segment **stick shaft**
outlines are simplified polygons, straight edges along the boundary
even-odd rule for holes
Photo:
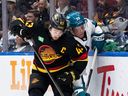
[[[94,54],[91,66],[89,73],[87,84],[86,89],[86,92],[89,86],[92,75],[95,63],[96,63],[97,53],[98,52],[97,47],[94,52]]]

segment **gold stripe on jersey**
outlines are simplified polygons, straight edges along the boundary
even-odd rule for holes
[[[49,72],[52,73],[59,71],[65,68],[70,66],[70,61],[68,64],[63,66],[63,67],[53,69],[49,69]],[[32,69],[35,70],[39,71],[43,73],[47,73],[47,71],[43,68],[41,68],[33,64],[32,65]]]

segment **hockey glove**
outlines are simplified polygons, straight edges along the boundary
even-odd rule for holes
[[[93,33],[92,36],[92,49],[98,48],[96,49],[98,49],[98,53],[99,52],[103,51],[103,49],[105,42],[105,34],[103,33]]]
[[[17,35],[23,38],[31,39],[30,38],[32,37],[33,23],[31,22],[26,22],[24,25],[24,22],[18,19],[19,20],[12,21],[10,25],[11,34],[15,35],[13,36]]]
[[[22,32],[20,34],[23,38],[26,37],[24,38],[31,39],[34,35],[33,34],[34,30],[34,26],[33,22],[29,21],[27,22],[26,22]]]
[[[57,82],[61,85],[68,85],[72,84],[72,81],[75,80],[79,79],[81,77],[79,75],[76,71],[72,70],[74,71],[65,72],[59,76],[58,75]]]
[[[16,20],[15,20],[10,23],[10,27],[11,33],[12,34],[15,36],[15,35],[19,35],[20,34],[20,30],[24,27],[24,22],[21,18]]]

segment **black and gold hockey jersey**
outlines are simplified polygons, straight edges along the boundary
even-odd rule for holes
[[[70,35],[68,33],[64,33],[62,37],[57,40],[53,40],[50,35],[49,31],[46,29],[47,30],[42,30],[42,31],[39,29],[36,30],[38,31],[34,31],[33,39],[35,44],[34,47],[36,51],[39,55],[41,59],[44,63],[47,68],[51,73],[54,72],[61,71],[61,70],[69,67],[70,66],[71,66],[70,62],[71,60],[76,61],[78,60],[83,61],[87,58],[88,48],[84,47],[78,42]],[[43,67],[41,63],[35,53],[34,58],[33,70],[37,70],[44,73],[48,72],[43,68]]]

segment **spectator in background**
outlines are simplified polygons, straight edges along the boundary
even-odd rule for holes
[[[11,51],[16,52],[33,52],[33,48],[29,45],[29,43],[25,41],[20,37],[17,35],[15,40],[16,44],[15,49]]]
[[[114,13],[116,9],[117,10],[113,5],[109,5],[107,1],[108,0],[98,0],[96,8],[96,11],[94,16],[94,20],[96,20],[99,26],[100,25],[107,25],[109,23],[110,19],[114,17]]]
[[[16,13],[16,0],[7,0],[7,5],[8,19],[8,24],[12,19],[12,18]],[[2,5],[0,0],[0,30],[2,30]]]
[[[8,25],[9,27],[10,22],[14,20],[18,17],[21,17],[22,16],[20,12],[16,9],[16,0],[7,0],[7,4],[8,18]],[[8,51],[10,51],[14,49],[15,45],[15,35],[14,37],[11,33],[10,35],[10,30],[8,30],[8,43],[9,47],[8,45]],[[2,39],[3,41],[3,38]]]
[[[128,19],[128,0],[115,0],[117,1],[117,5],[119,9],[119,10],[116,14],[116,16],[120,16],[125,18]],[[128,31],[128,23],[127,26],[125,30],[127,33]]]
[[[105,0],[98,0],[96,7],[96,11],[94,17],[94,21],[95,19],[98,23],[98,25],[102,25],[104,15],[106,12],[106,5],[107,7]]]
[[[7,4],[8,16],[8,20],[9,24],[11,20],[12,21],[13,18],[16,17],[17,12],[16,5],[16,0],[7,0]]]
[[[100,19],[102,18],[105,8],[105,1],[99,0],[97,2],[96,8],[96,12],[94,18],[95,20]]]
[[[120,16],[128,19],[128,0],[115,0],[117,1],[118,13],[117,11],[116,16]]]
[[[50,17],[49,14],[49,4],[47,0],[40,0],[36,3],[38,3],[37,9],[39,12],[39,16],[37,21],[39,29],[40,27],[41,29],[43,25],[46,29],[47,27],[48,29]]]
[[[15,35],[14,37],[11,33],[10,35],[10,31],[8,31],[8,50],[13,50],[15,45]],[[3,48],[3,44],[2,31],[0,33],[0,49],[4,49]],[[0,51],[1,52],[3,50]]]
[[[71,6],[70,8],[70,4],[69,0],[58,0],[58,4],[57,2],[58,6],[58,9],[57,7],[56,11],[61,14],[66,14],[66,12],[68,12],[72,10]]]
[[[72,8],[77,9],[77,4],[81,1],[79,0],[69,0],[70,4],[71,7],[72,5]]]
[[[26,21],[29,21],[36,22],[39,16],[39,12],[36,10],[28,10],[27,14],[26,15]]]
[[[8,19],[8,27],[9,25],[12,20],[13,16],[14,16],[18,13],[16,9],[16,0],[7,0],[7,5]],[[14,49],[13,48],[14,45],[15,47],[15,36],[11,35],[9,29],[8,32],[8,50]],[[3,41],[3,39],[1,36],[1,45],[0,45],[2,49],[3,47],[3,43],[2,45]]]
[[[32,9],[31,5],[37,0],[17,0],[17,4],[15,5],[17,5],[17,9],[24,14],[26,14],[28,10]]]

